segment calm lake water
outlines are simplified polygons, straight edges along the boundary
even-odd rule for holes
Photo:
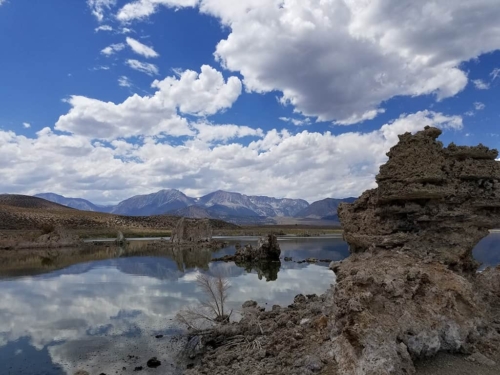
[[[181,308],[198,302],[202,296],[195,283],[196,277],[201,273],[213,274],[221,271],[229,278],[231,285],[229,306],[238,310],[244,301],[252,299],[269,308],[274,304],[289,305],[297,293],[321,294],[336,280],[327,263],[312,264],[289,262],[282,262],[281,267],[268,267],[264,269],[246,269],[231,263],[211,263],[210,258],[234,253],[234,244],[215,253],[190,251],[179,253],[143,250],[145,242],[133,242],[128,249],[105,249],[95,254],[75,255],[74,259],[60,258],[53,264],[19,266],[16,270],[0,271],[0,374],[31,374],[35,375],[72,374],[78,370],[85,370],[92,374],[133,374],[136,366],[143,366],[143,373],[179,374],[183,363],[177,363],[175,354],[183,343],[172,340],[180,331],[174,317]],[[340,260],[348,255],[347,245],[339,238],[287,239],[280,240],[282,255],[298,260],[309,258]],[[478,245],[474,253],[477,259],[488,265],[500,264],[500,234],[492,234]],[[155,356],[162,361],[162,366],[155,370],[146,367],[146,360]],[[238,243],[254,242],[253,238],[238,238]]]

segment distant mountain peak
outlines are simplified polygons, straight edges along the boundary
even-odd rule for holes
[[[236,222],[241,220],[254,223],[264,220],[269,223],[270,218],[281,217],[289,217],[315,219],[337,220],[336,213],[339,202],[352,202],[355,198],[338,199],[328,198],[310,204],[303,199],[277,198],[260,195],[250,196],[236,192],[231,192],[220,189],[198,198],[189,197],[178,189],[166,188],[152,193],[134,196],[122,201],[117,206],[104,207],[96,205],[84,199],[78,198],[68,198],[58,194],[50,193],[37,194],[36,196],[62,205],[82,210],[106,212],[123,215],[138,216],[145,216],[165,214],[170,214],[191,217],[208,217]]]
[[[47,193],[36,194],[35,197],[45,199],[52,202],[72,208],[84,211],[100,212],[104,211],[103,207],[96,206],[96,205],[89,201],[81,198],[75,198],[67,197],[54,193],[49,192]]]

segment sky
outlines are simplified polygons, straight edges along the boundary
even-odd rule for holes
[[[470,145],[481,144],[500,149],[500,6],[497,0],[430,0],[426,1],[370,0],[52,0],[48,2],[25,0],[0,0],[0,193],[34,194],[48,191],[71,197],[82,197],[101,204],[116,203],[131,196],[173,188],[195,197],[220,189],[247,194],[306,199],[310,202],[328,197],[340,198],[359,195],[366,189],[375,187],[375,176],[389,149],[398,142],[397,135],[408,131],[415,132],[428,125],[442,128],[441,142]]]

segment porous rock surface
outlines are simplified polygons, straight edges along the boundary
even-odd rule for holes
[[[338,276],[334,292],[335,298],[331,316],[331,346],[341,374],[415,374],[414,359],[435,355],[439,351],[472,352],[478,344],[486,338],[497,342],[499,337],[496,323],[500,298],[500,285],[492,286],[491,282],[500,281],[500,269],[490,269],[480,274],[476,273],[477,265],[472,256],[473,247],[489,233],[488,229],[500,227],[500,163],[495,160],[499,153],[481,145],[476,147],[459,147],[452,144],[446,148],[436,139],[442,132],[438,129],[429,127],[414,135],[407,133],[400,136],[400,142],[387,153],[389,158],[377,177],[378,188],[366,192],[352,204],[342,204],[339,208],[339,217],[344,229],[344,238],[349,243],[351,256],[342,262],[330,265]]]
[[[389,161],[381,167],[377,178],[378,188],[366,191],[354,204],[342,204],[339,208],[339,215],[344,231],[345,240],[349,243],[351,252],[356,253],[372,249],[399,250],[417,258],[443,262],[451,268],[460,271],[475,271],[477,266],[470,255],[474,246],[488,234],[488,229],[498,228],[500,224],[500,163],[495,160],[499,153],[483,146],[469,147],[450,145],[446,148],[436,139],[442,132],[438,129],[429,127],[414,135],[407,133],[399,137],[401,141],[388,152]]]
[[[171,242],[175,243],[198,242],[203,241],[207,241],[211,240],[213,231],[209,219],[197,219],[181,218],[176,225],[172,233],[171,238]]]

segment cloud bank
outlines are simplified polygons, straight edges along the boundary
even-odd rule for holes
[[[115,202],[136,194],[151,192],[167,187],[180,189],[191,196],[199,196],[218,189],[293,198],[302,198],[312,201],[329,196],[338,197],[356,196],[368,188],[374,187],[374,177],[379,167],[386,159],[385,153],[398,141],[397,135],[409,131],[417,131],[428,125],[453,130],[462,129],[461,117],[426,111],[405,115],[370,132],[347,132],[341,135],[304,131],[293,134],[286,130],[271,130],[267,132],[233,124],[219,125],[210,123],[203,119],[193,122],[175,113],[173,107],[159,107],[156,97],[148,98],[134,97],[119,105],[104,102],[94,103],[92,99],[77,97],[72,98],[72,110],[58,121],[57,128],[71,134],[58,134],[48,128],[38,132],[35,138],[30,138],[7,131],[0,131],[0,172],[4,177],[0,183],[0,191],[31,193],[50,190],[71,196],[83,196],[97,202]],[[137,111],[137,102],[152,101],[146,105],[150,112]],[[196,107],[196,111],[209,111],[208,107]],[[100,135],[104,140],[94,140],[92,135]],[[125,134],[135,138],[126,139]],[[140,134],[150,134],[136,138]]]
[[[500,10],[497,0],[484,0],[476,2],[465,0],[444,0],[437,2],[402,2],[398,0],[239,0],[140,0],[125,5],[117,12],[117,18],[125,23],[144,19],[157,11],[161,5],[178,8],[198,6],[201,12],[217,17],[231,31],[227,39],[219,41],[214,55],[225,68],[243,74],[246,90],[261,93],[280,91],[283,105],[291,105],[296,111],[323,121],[334,121],[340,125],[349,125],[371,119],[383,111],[383,102],[397,96],[434,95],[438,101],[455,95],[465,88],[468,82],[467,73],[460,69],[460,64],[487,52],[500,49]],[[487,84],[477,80],[473,83],[480,89],[485,89]]]

